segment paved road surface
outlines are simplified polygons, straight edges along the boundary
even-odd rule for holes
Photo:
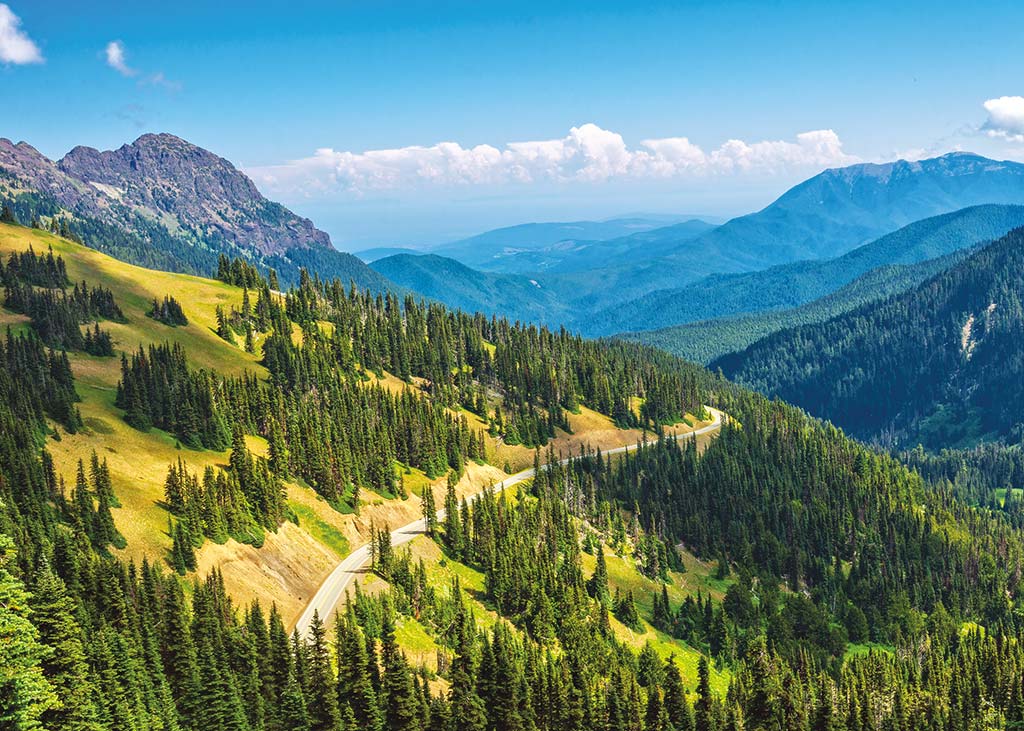
[[[364,544],[345,557],[325,580],[304,610],[295,626],[303,637],[307,636],[315,612],[325,621],[343,596],[347,587],[356,576],[363,572],[370,561],[369,544]],[[391,532],[392,546],[398,546],[409,542],[425,532],[425,521],[420,519]],[[708,408],[714,418],[711,424],[696,430],[677,435],[676,439],[687,439],[717,431],[722,424],[722,413],[717,410]],[[535,472],[532,467],[508,477],[490,488],[493,492],[499,492],[533,477]],[[602,454],[617,454],[635,450],[640,445],[632,445],[603,451]],[[437,513],[439,522],[444,519],[445,511],[441,510]],[[477,493],[467,498],[472,503],[481,493]],[[563,464],[570,460],[564,459]]]

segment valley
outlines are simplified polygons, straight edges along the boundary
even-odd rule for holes
[[[438,247],[427,255],[381,247],[361,261],[334,249],[326,232],[263,195],[232,163],[172,135],[145,135],[111,152],[80,147],[53,163],[27,144],[0,142],[0,364],[0,596],[0,616],[12,639],[0,651],[20,686],[1,677],[0,712],[32,720],[16,728],[266,731],[584,731],[686,731],[1012,728],[1024,722],[1021,568],[1024,564],[1020,385],[1024,216],[1021,165],[964,154],[825,170],[758,212],[717,224],[686,215],[514,226]]]
[[[231,595],[242,601],[271,597],[289,627],[296,623],[300,611],[340,558],[365,554],[372,523],[407,524],[422,512],[419,494],[425,489],[439,490],[445,477],[431,479],[419,469],[409,468],[402,477],[409,495],[404,499],[382,496],[366,501],[357,515],[340,513],[299,480],[284,484],[296,521],[286,522],[258,548],[231,538],[221,544],[208,542],[195,553],[198,572],[218,571]],[[0,224],[0,260],[5,261],[14,253],[51,251],[67,262],[68,278],[111,289],[128,322],[108,324],[115,345],[126,353],[168,341],[186,348],[191,363],[231,376],[268,375],[256,356],[217,336],[217,307],[243,307],[243,289],[222,282],[134,267],[45,232]],[[117,359],[72,353],[70,360],[81,401],[78,405],[84,427],[73,434],[65,433],[48,447],[59,474],[73,475],[79,460],[87,462],[94,453],[106,460],[120,505],[112,510],[115,523],[127,546],[117,552],[128,560],[161,562],[172,546],[168,512],[163,498],[167,467],[183,458],[189,469],[224,468],[229,461],[229,451],[185,449],[175,437],[157,430],[141,432],[128,426],[114,401],[122,370]],[[581,406],[579,413],[567,415],[571,433],[558,429],[549,447],[568,455],[585,447],[614,452],[639,441],[644,434],[638,429],[617,427],[608,417]],[[488,448],[493,464],[468,463],[456,487],[460,499],[508,478],[502,468],[520,471],[533,462],[533,450],[490,438]],[[146,315],[153,300],[172,293],[183,305],[190,324],[176,328],[158,326]],[[411,385],[385,371],[368,375],[368,384],[376,384],[393,393],[401,394]],[[24,316],[0,309],[0,325],[10,326],[15,334],[31,331]],[[269,445],[264,437],[247,435],[246,444],[254,454],[267,457]],[[475,414],[463,412],[477,427],[485,426]],[[667,429],[688,434],[688,425]]]

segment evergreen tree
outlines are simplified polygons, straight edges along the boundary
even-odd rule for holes
[[[603,546],[598,544],[596,554],[596,565],[594,573],[588,581],[587,588],[589,594],[600,602],[602,606],[609,607],[611,603],[609,591],[607,568],[604,553]]]
[[[41,663],[43,674],[54,690],[60,703],[44,713],[42,719],[44,726],[72,731],[97,731],[101,728],[93,699],[97,691],[93,684],[80,625],[75,616],[75,604],[62,580],[45,566],[35,585],[32,600],[32,621],[39,631],[39,640],[51,650]]]
[[[382,692],[384,697],[385,727],[391,731],[417,731],[417,700],[414,693],[411,675],[405,658],[399,649],[395,639],[393,619],[386,607],[384,615],[382,631],[382,646],[381,657],[384,669],[382,680]]]
[[[338,731],[341,727],[341,719],[335,687],[335,682],[332,676],[331,664],[324,626],[318,614],[314,613],[309,632],[310,636],[306,650],[306,697],[311,731]]]
[[[13,543],[6,535],[0,534],[0,629],[3,640],[0,644],[0,725],[17,731],[41,729],[40,716],[61,703],[44,674],[41,663],[53,652],[40,643],[38,630],[30,622],[29,596],[23,585],[10,571],[15,555]]]

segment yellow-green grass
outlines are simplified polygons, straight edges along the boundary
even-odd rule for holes
[[[857,657],[867,655],[873,652],[880,652],[891,653],[895,650],[891,645],[887,645],[870,642],[865,643],[849,643],[844,654],[844,661]]]
[[[662,584],[640,573],[632,560],[606,552],[605,557],[611,593],[633,591],[634,600],[642,619],[644,631],[637,633],[612,618],[612,626],[617,637],[636,648],[641,648],[649,642],[661,657],[675,656],[688,688],[692,689],[696,687],[698,665],[701,653],[686,643],[656,629],[647,621],[652,617],[654,597],[662,591]],[[699,590],[704,594],[720,600],[724,592],[709,585],[709,567],[689,554],[684,554],[684,562],[687,566],[687,573],[669,572],[669,582],[666,586],[672,608],[676,608],[688,596],[695,596]],[[712,662],[712,687],[716,692],[724,693],[728,687],[729,673],[716,671]],[[596,556],[584,553],[581,558],[584,575],[589,578],[593,574],[596,564]]]
[[[336,553],[339,559],[347,555],[350,551],[349,542],[343,533],[333,524],[323,519],[307,504],[303,504],[296,501],[291,501],[290,506],[298,521],[299,526],[307,532],[320,543],[329,547]]]
[[[104,322],[102,327],[111,333],[116,349],[130,353],[142,347],[167,341],[185,346],[191,364],[235,376],[247,370],[262,371],[254,356],[221,340],[214,331],[217,305],[241,307],[241,289],[193,276],[155,271],[133,266],[43,231],[0,223],[0,257],[32,248],[39,254],[50,248],[64,259],[70,279],[110,289],[126,317],[127,323]],[[113,403],[120,374],[120,358],[98,358],[81,353],[70,353],[70,360],[75,377],[85,429],[76,435],[61,434],[61,440],[47,443],[59,474],[72,477],[79,458],[87,461],[93,452],[108,460],[116,493],[122,507],[114,510],[115,522],[129,543],[125,553],[134,558],[161,556],[171,543],[167,535],[168,515],[160,505],[168,465],[182,457],[193,471],[227,462],[227,453],[181,449],[172,436],[155,429],[142,433],[128,426]],[[146,316],[153,299],[170,294],[180,302],[190,324],[183,327],[168,327]],[[21,324],[23,317],[4,312],[6,321]]]
[[[397,642],[404,652],[407,658],[414,667],[425,667],[434,672],[437,672],[437,654],[440,647],[416,619],[402,616],[396,623],[395,636]]]
[[[999,488],[995,490],[997,500],[1001,506],[1005,505],[1006,497],[1008,492],[1007,488]],[[1014,499],[1019,501],[1024,493],[1024,489],[1018,488],[1011,488]]]
[[[441,593],[447,594],[453,582],[457,578],[465,599],[472,608],[473,613],[479,624],[489,630],[500,618],[496,611],[485,602],[486,587],[484,574],[476,569],[447,557],[436,542],[423,535],[410,543],[410,550],[414,561],[423,560],[429,582]]]
[[[99,252],[39,230],[0,224],[0,258],[32,248],[39,254],[50,248],[64,259],[71,280],[109,288],[127,318],[125,323],[103,322],[102,327],[110,332],[117,350],[132,354],[140,347],[167,342],[182,344],[192,365],[233,377],[247,371],[265,376],[257,355],[247,353],[237,344],[228,344],[215,334],[217,306],[241,308],[242,289],[196,276],[155,271],[124,263]],[[122,506],[114,511],[117,527],[129,542],[123,553],[128,558],[164,559],[171,544],[167,531],[169,515],[161,504],[168,465],[182,458],[193,472],[227,464],[227,452],[198,451],[180,447],[172,436],[154,428],[144,433],[129,427],[113,403],[120,374],[120,357],[98,358],[79,353],[70,353],[85,429],[72,436],[61,431],[61,439],[47,442],[59,474],[71,479],[79,459],[87,461],[93,452],[108,460],[115,492]],[[287,496],[303,531],[337,555],[365,541],[370,521],[399,525],[419,517],[419,499],[389,500],[364,492],[369,503],[359,517],[339,514],[307,487],[290,482]],[[637,442],[639,430],[618,430],[608,418],[584,408],[570,417],[574,435],[560,433],[552,446],[566,454],[584,444],[605,448]],[[186,327],[169,327],[146,316],[153,300],[167,295],[178,300],[190,322]],[[533,450],[508,446],[490,440],[488,451],[489,461],[500,466],[507,461],[517,470],[532,464]],[[407,492],[418,496],[429,481],[420,470],[412,470],[405,476]],[[16,330],[28,329],[27,318],[0,308],[0,324]],[[412,386],[389,374],[368,379],[396,392]],[[479,473],[472,487],[460,487],[460,492],[481,488],[494,469],[469,467]],[[266,455],[266,440],[247,436],[248,447],[256,454]],[[289,552],[288,537],[282,533],[268,550]],[[319,580],[313,571],[305,580],[312,584],[301,591],[313,590]],[[476,429],[485,426],[479,418],[464,411]],[[245,561],[255,560],[250,552],[231,549]],[[231,551],[217,548],[210,555],[228,555]]]

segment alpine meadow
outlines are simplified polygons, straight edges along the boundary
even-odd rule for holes
[[[374,4],[181,3],[161,9],[128,2],[0,4],[0,533],[0,731],[1024,731],[1024,103],[1020,82],[1022,8],[992,3],[822,5],[786,0],[767,7],[736,3]],[[963,54],[936,47],[957,26]]]

